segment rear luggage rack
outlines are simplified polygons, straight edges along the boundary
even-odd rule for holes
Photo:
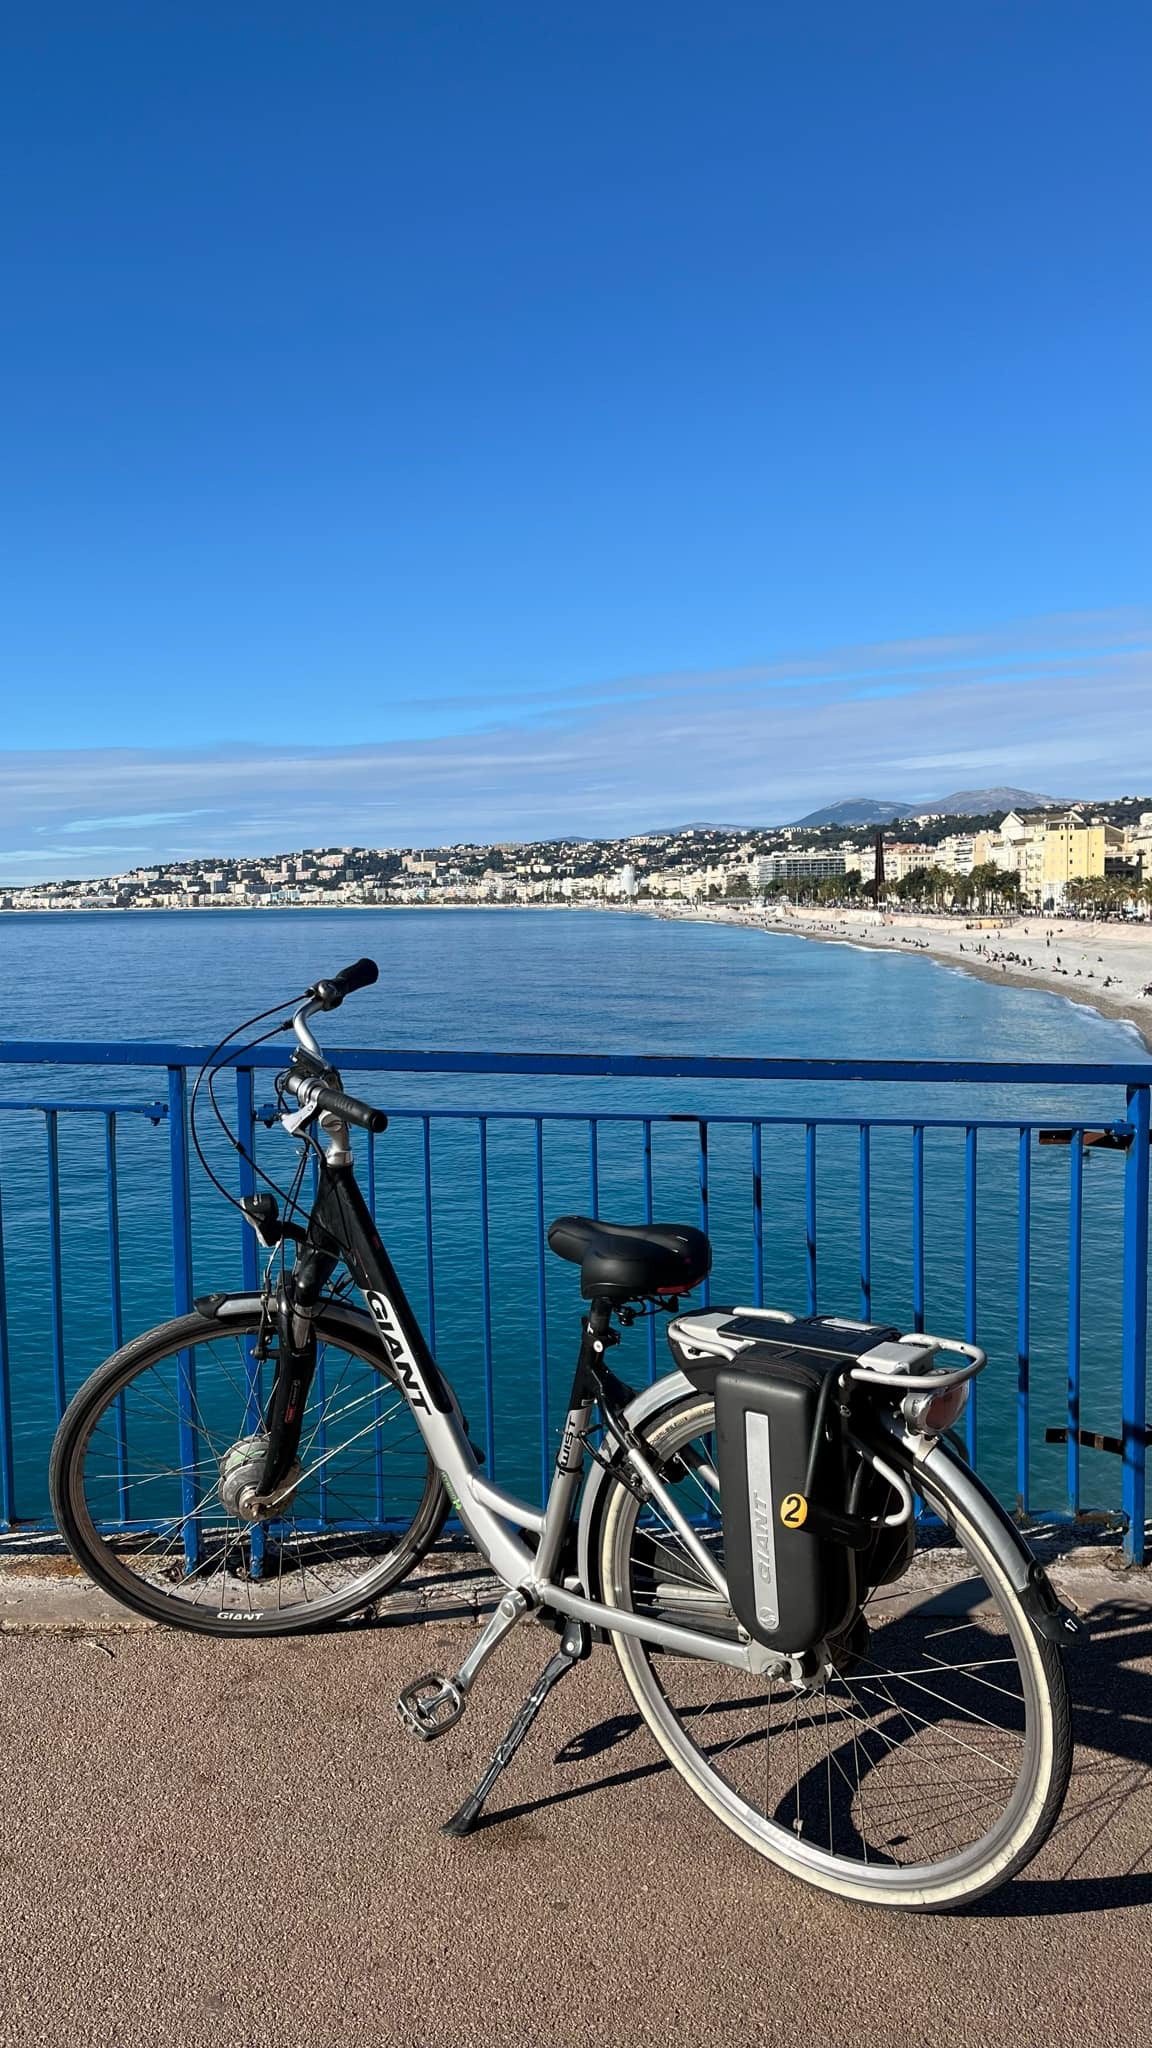
[[[987,1364],[986,1354],[976,1345],[919,1332],[901,1333],[896,1327],[866,1323],[838,1317],[797,1317],[783,1310],[737,1307],[693,1312],[678,1316],[668,1327],[668,1341],[676,1361],[684,1369],[712,1363],[754,1365],[746,1355],[759,1348],[768,1351],[803,1350],[843,1359],[851,1381],[906,1392],[942,1393],[974,1378]],[[942,1352],[964,1358],[963,1366],[938,1368],[933,1362]]]

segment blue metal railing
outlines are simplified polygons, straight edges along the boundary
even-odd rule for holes
[[[971,1454],[1022,1514],[1083,1515],[1085,1471],[1094,1493],[1088,1509],[1122,1515],[1129,1556],[1144,1559],[1146,1503],[1150,1065],[769,1059],[389,1051],[346,1047],[331,1056],[344,1071],[395,1077],[374,1093],[395,1120],[385,1185],[375,1140],[364,1142],[364,1187],[401,1252],[400,1269],[453,1378],[462,1349],[484,1420],[489,1469],[519,1479],[533,1438],[543,1484],[549,1475],[556,1407],[573,1344],[574,1276],[546,1253],[546,1223],[559,1207],[650,1218],[692,1208],[716,1245],[715,1294],[962,1333],[988,1348],[992,1367],[966,1421]],[[188,1077],[204,1054],[181,1044],[0,1043],[0,1069],[35,1069],[67,1087],[0,1097],[0,1287],[0,1519],[7,1528],[42,1523],[45,1445],[68,1396],[97,1359],[140,1325],[126,1306],[126,1277],[147,1321],[189,1308],[199,1286],[257,1285],[261,1258],[251,1230],[223,1239],[194,1194],[189,1168]],[[274,1116],[266,1081],[285,1056],[265,1046],[235,1067],[234,1119],[249,1152]],[[461,1077],[489,1077],[498,1099],[516,1082],[543,1082],[556,1103],[457,1102]],[[97,1123],[100,1155],[61,1143],[61,1128]],[[1119,1463],[1080,1445],[1087,1426],[1123,1440]],[[133,1069],[137,1099],[106,1099],[107,1068]],[[415,1075],[438,1075],[443,1099],[435,1108],[409,1098]],[[257,1186],[254,1168],[219,1143],[239,1194]],[[19,1112],[43,1125],[42,1167],[28,1149]],[[923,1091],[943,1088],[961,1114],[929,1113]],[[155,1251],[158,1201],[168,1211],[163,1275]],[[880,1087],[908,1107],[902,1115],[874,1112]],[[1065,1452],[1045,1448],[1045,1422],[1067,1430]],[[647,1328],[648,1375],[661,1369],[654,1325]],[[588,1083],[607,1084],[611,1101],[590,1104]],[[715,1082],[736,1106],[712,1109]]]

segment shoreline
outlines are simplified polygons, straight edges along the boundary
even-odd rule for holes
[[[1060,926],[1058,920],[1021,917],[967,921],[910,915],[865,923],[866,914],[838,911],[798,913],[786,916],[726,907],[676,909],[651,907],[648,914],[674,921],[718,922],[765,933],[880,952],[894,958],[922,954],[940,965],[992,984],[1051,994],[1134,1028],[1146,1050],[1152,1053],[1152,996],[1141,993],[1152,981],[1152,924],[1134,927],[1084,921]],[[1053,959],[1042,967],[1021,956],[1021,947],[1040,948]],[[1100,973],[1112,986],[1101,986]]]

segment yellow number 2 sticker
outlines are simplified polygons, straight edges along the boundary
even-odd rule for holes
[[[800,1528],[807,1518],[808,1504],[805,1496],[797,1491],[785,1495],[780,1507],[780,1518],[783,1525],[789,1528]]]

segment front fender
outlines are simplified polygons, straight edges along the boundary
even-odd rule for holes
[[[195,1311],[207,1319],[224,1322],[260,1313],[263,1301],[262,1295],[250,1292],[220,1293],[197,1297],[193,1304]],[[317,1307],[326,1317],[342,1321],[361,1339],[370,1339],[374,1350],[383,1353],[383,1347],[375,1324],[368,1312],[357,1304],[342,1298],[323,1297]]]
[[[598,1598],[594,1582],[598,1584],[598,1531],[609,1475],[603,1465],[594,1464],[582,1491],[577,1539],[577,1571],[581,1587],[587,1598]],[[623,1411],[623,1419],[634,1429],[647,1423],[667,1407],[675,1405],[695,1391],[684,1373],[675,1370],[638,1393]]]

